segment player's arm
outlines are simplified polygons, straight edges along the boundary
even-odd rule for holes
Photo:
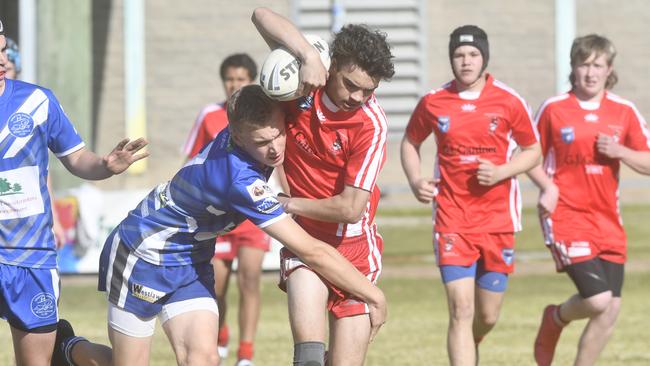
[[[421,144],[417,144],[410,140],[406,133],[402,140],[400,148],[401,154],[401,164],[408,181],[410,187],[416,199],[423,203],[430,203],[434,198],[436,194],[436,180],[422,177],[420,169],[421,161],[420,150]]]
[[[346,185],[340,194],[324,199],[291,198],[287,197],[277,198],[282,202],[285,212],[302,216],[321,221],[352,224],[358,222],[362,218],[370,196],[370,192],[360,188]]]
[[[356,298],[368,304],[370,312],[370,318],[374,336],[386,319],[387,313],[387,306],[385,297],[381,290],[375,286],[335,249],[329,245],[312,237],[299,226],[294,220],[287,216],[262,229],[294,253],[308,266],[334,285],[348,292]]]
[[[147,141],[141,138],[131,142],[127,139],[122,140],[108,155],[101,157],[85,148],[83,148],[60,158],[61,161],[68,171],[81,178],[91,180],[100,180],[105,179],[113,175],[122,173],[133,163],[148,156],[148,153],[135,154],[147,145]]]
[[[268,8],[261,7],[254,10],[252,16],[252,21],[260,34],[264,39],[271,49],[273,49],[283,46],[286,48],[301,61],[300,74],[300,85],[297,91],[298,95],[307,95],[313,90],[317,89],[325,85],[327,78],[327,71],[322,63],[318,52],[305,38],[295,25],[281,15]]]
[[[486,186],[491,186],[503,180],[525,172],[531,169],[540,163],[541,153],[541,147],[538,142],[531,145],[520,147],[520,152],[513,156],[509,162],[501,165],[496,165],[487,159],[479,158],[479,167],[477,173],[477,177],[480,184]]]
[[[554,212],[559,196],[559,189],[552,180],[543,170],[541,164],[539,164],[526,173],[531,180],[540,190],[540,194],[538,202],[538,206],[544,215],[548,215]]]
[[[640,174],[650,175],[650,151],[638,151],[630,148],[619,143],[611,136],[601,133],[597,138],[597,143],[596,143],[598,152],[610,158],[620,160],[625,164]]]

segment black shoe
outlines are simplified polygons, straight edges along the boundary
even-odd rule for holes
[[[75,336],[74,330],[71,325],[68,321],[64,319],[60,319],[57,325],[57,331],[54,350],[51,361],[51,366],[70,366],[69,362],[66,360],[65,355],[64,345],[66,340]]]

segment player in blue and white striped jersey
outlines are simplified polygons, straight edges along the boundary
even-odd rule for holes
[[[130,143],[125,139],[107,156],[101,157],[87,150],[82,140],[51,91],[36,85],[5,78],[8,61],[6,51],[7,45],[0,20],[0,152],[0,317],[8,320],[14,341],[16,364],[49,365],[51,353],[42,351],[53,349],[58,318],[57,303],[59,295],[59,284],[54,236],[52,230],[52,215],[51,202],[46,183],[48,172],[48,148],[56,155],[71,173],[85,179],[99,180],[121,173],[135,161],[144,158],[147,154],[133,155],[147,144],[144,140],[138,140]]]
[[[214,291],[213,271],[210,262],[214,252],[215,237],[232,229],[244,219],[248,219],[287,247],[327,280],[349,292],[361,301],[368,302],[374,334],[385,321],[386,307],[384,294],[332,247],[312,237],[287,215],[266,182],[272,168],[281,165],[284,159],[285,141],[284,115],[278,103],[266,96],[259,85],[248,85],[233,95],[228,105],[229,128],[221,133],[174,176],[170,182],[157,186],[118,226],[107,239],[100,260],[99,290],[107,292],[109,333],[113,348],[112,365],[147,365],[156,318],[159,318],[176,354],[178,364],[207,365],[218,364],[217,344],[218,312]],[[87,365],[97,344],[69,339],[62,342],[62,349],[68,361],[78,365]]]

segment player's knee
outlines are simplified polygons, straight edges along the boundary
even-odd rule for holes
[[[185,366],[186,365],[218,365],[220,359],[218,353],[217,348],[207,344],[204,346],[194,347],[178,357],[180,355],[177,355],[177,362],[181,365]]]
[[[492,327],[497,323],[499,317],[499,313],[497,312],[483,311],[485,312],[478,312],[476,315],[478,321],[485,326]]]
[[[606,291],[601,293],[594,295],[583,300],[583,304],[586,310],[591,316],[595,316],[600,314],[606,311],[609,307],[612,302],[613,297],[611,291]]]
[[[474,305],[472,301],[454,301],[450,306],[450,318],[455,321],[459,322],[463,322],[472,321],[474,316]]]
[[[294,351],[293,366],[324,366],[325,354],[325,344],[321,342],[302,342],[294,345]]]
[[[240,291],[245,292],[255,292],[259,291],[260,283],[260,273],[253,273],[242,271],[238,275],[238,286]]]

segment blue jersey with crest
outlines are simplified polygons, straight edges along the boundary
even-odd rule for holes
[[[51,202],[46,185],[48,170],[48,149],[60,158],[76,151],[84,147],[84,143],[64,112],[58,101],[51,91],[36,85],[14,80],[5,79],[5,89],[0,98],[0,263],[26,267],[47,269],[56,267],[56,255],[52,224]]]
[[[171,180],[154,188],[120,224],[117,230],[122,241],[135,256],[155,265],[171,266],[207,262],[213,257],[215,237],[231,230],[244,220],[249,219],[261,229],[286,216],[281,205],[266,182],[273,169],[263,166],[231,142],[229,131],[226,129],[183,167]]]

